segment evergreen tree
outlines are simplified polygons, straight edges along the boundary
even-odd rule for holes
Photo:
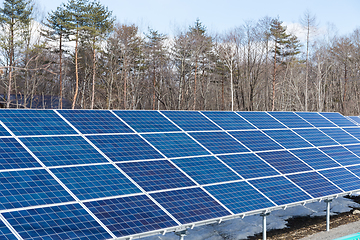
[[[4,31],[8,35],[4,37],[6,38],[2,40],[1,47],[8,50],[8,75],[7,98],[7,102],[6,107],[9,108],[10,106],[10,99],[12,88],[12,81],[13,69],[15,61],[15,49],[17,44],[16,41],[18,37],[25,28],[28,24],[29,25],[32,19],[31,16],[33,10],[33,6],[30,0],[4,0],[3,4],[3,8],[0,8],[0,23]]]
[[[44,25],[48,28],[44,29],[43,30],[43,35],[44,35],[52,40],[59,40],[59,81],[60,93],[59,108],[62,109],[63,88],[62,77],[62,60],[63,52],[62,47],[64,38],[68,38],[69,36],[69,30],[67,24],[70,18],[66,10],[64,5],[63,5],[59,7],[54,11],[50,12],[48,16]]]
[[[276,80],[278,64],[282,63],[282,59],[286,54],[286,48],[290,43],[289,39],[290,35],[286,33],[286,27],[282,26],[282,22],[277,19],[273,19],[270,26],[270,30],[271,36],[273,40],[274,46],[273,45],[274,61],[273,77],[272,88],[272,111],[276,110],[275,109],[275,102],[276,84]]]
[[[157,78],[157,72],[161,72],[162,69],[166,61],[166,52],[164,46],[164,41],[166,40],[166,36],[156,31],[150,29],[148,34],[147,37],[148,40],[146,44],[146,48],[148,52],[148,57],[149,55],[148,62],[149,72],[152,72],[153,84],[153,101],[152,105],[154,111],[156,108],[156,95],[158,83]],[[158,97],[158,100],[160,100],[160,97]]]
[[[91,2],[88,7],[88,19],[86,27],[86,32],[90,40],[92,48],[93,54],[93,63],[92,86],[92,91],[91,106],[92,110],[94,106],[95,92],[95,88],[96,66],[96,50],[98,47],[96,43],[101,40],[109,34],[113,28],[113,26],[115,19],[112,15],[112,12],[98,2]]]
[[[212,39],[211,37],[206,34],[206,27],[202,25],[202,24],[199,19],[197,19],[194,26],[190,26],[189,29],[188,35],[190,39],[192,48],[193,63],[194,63],[193,67],[194,71],[194,97],[193,110],[196,110],[197,94],[197,77],[199,70],[199,63],[201,63],[205,66],[205,61],[208,60],[209,55],[211,52],[213,44]]]
[[[70,0],[65,6],[65,12],[66,16],[69,16],[69,20],[65,26],[73,37],[73,38],[69,40],[75,41],[74,57],[75,59],[75,88],[73,100],[72,105],[72,109],[76,108],[75,107],[79,89],[79,79],[78,50],[80,38],[87,28],[87,24],[89,20],[89,5],[88,0]]]

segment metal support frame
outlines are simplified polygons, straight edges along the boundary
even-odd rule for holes
[[[262,221],[263,227],[263,240],[266,240],[266,230],[267,232],[266,227],[266,217],[270,215],[270,212],[266,212],[259,215],[263,217]]]
[[[187,230],[186,228],[185,230],[177,231],[174,233],[179,236],[179,240],[184,240],[185,236],[187,236],[188,235]]]
[[[326,210],[326,231],[329,231],[330,229],[330,204],[332,201],[332,199],[327,199],[323,201],[326,202],[327,205]]]

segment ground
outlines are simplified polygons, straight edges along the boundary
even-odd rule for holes
[[[325,231],[326,229],[326,216],[319,217],[296,217],[288,219],[287,228],[271,230],[267,232],[267,240],[293,240],[300,239],[318,232]],[[354,208],[349,212],[341,213],[335,216],[331,216],[330,228],[334,228],[339,226],[353,222],[360,221],[360,214],[353,214],[353,210],[360,210],[359,208]],[[253,236],[246,238],[249,240],[253,240],[262,239],[262,232]],[[360,203],[360,195],[355,197],[349,197],[355,202]]]

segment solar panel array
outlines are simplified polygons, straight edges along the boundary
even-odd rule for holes
[[[352,120],[337,113],[273,112],[127,111],[91,110],[18,110],[2,109],[0,115],[0,239],[104,239],[137,237],[211,222],[317,200],[321,198],[346,194],[360,189],[360,127]]]

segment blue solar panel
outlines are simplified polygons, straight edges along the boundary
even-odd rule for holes
[[[174,159],[173,162],[189,175],[193,179],[200,184],[209,184],[213,183],[230,181],[242,179],[222,163],[214,157],[210,156],[207,157],[188,158],[180,159]]]
[[[311,128],[314,127],[307,122],[294,113],[292,112],[267,112],[271,115],[284,124],[288,127],[291,128]]]
[[[360,125],[360,117],[358,116],[348,116],[349,119],[353,121],[356,125]]]
[[[33,206],[38,205],[58,203],[70,201],[75,201],[65,190],[46,170],[41,169],[39,170],[11,171],[12,172],[0,172],[0,209],[9,209]]]
[[[343,130],[347,132],[356,138],[360,140],[360,127],[355,127],[357,128],[344,128]]]
[[[79,198],[81,200],[82,200],[113,196],[130,194],[142,192],[114,166],[109,164],[107,165],[100,165],[84,166],[61,168],[55,168],[50,170]]]
[[[226,133],[224,132],[195,132],[189,134],[193,137],[205,147],[213,153],[216,154],[234,153],[245,152],[249,152],[242,144],[237,141],[232,137]]]
[[[230,213],[205,192],[199,188],[190,188],[192,189],[187,189],[154,193],[150,195],[158,202],[171,214],[178,220],[183,224],[196,222],[225,216],[230,215]]]
[[[292,203],[307,200],[311,198],[308,195],[287,179],[282,176],[278,176],[280,177],[275,177],[259,179],[250,181],[255,187],[267,196],[273,201],[277,204],[280,205]]]
[[[123,161],[136,160],[151,159],[155,159],[164,158],[156,150],[147,143],[142,138],[137,135],[99,135],[95,136],[88,136],[87,138],[93,143],[104,153],[111,159],[114,161]]]
[[[353,173],[360,178],[360,165],[355,166],[347,167],[347,169],[351,171]]]
[[[0,125],[0,136],[11,136],[11,135],[5,128]]]
[[[24,168],[41,167],[41,166],[17,141],[16,139],[10,138],[0,138],[0,169],[9,169]]]
[[[332,169],[321,171],[319,172],[327,178],[332,182],[341,188],[345,191],[349,191],[358,190],[360,189],[360,179],[356,176],[344,168],[335,168],[337,169]]]
[[[355,155],[349,151],[345,148],[341,146],[337,146],[333,147],[328,147],[320,148],[320,149],[332,158],[344,166],[348,165],[359,164],[360,162],[360,158]]]
[[[122,121],[115,116],[109,111],[101,110],[58,110],[60,114],[64,117],[76,128],[82,133],[85,134],[111,133],[127,133],[134,132],[130,128],[125,125]]]
[[[266,208],[274,206],[275,205],[271,202],[246,182],[237,182],[231,183],[218,185],[214,185],[205,187],[205,189],[218,199],[222,203],[233,212],[236,214],[242,213],[250,211],[255,210]]]
[[[73,204],[71,205],[66,205],[49,207],[3,213],[4,216],[8,221],[21,236],[25,240],[64,239],[73,239],[77,240],[86,239],[110,239],[111,235],[107,233],[105,229],[101,227],[89,213],[78,204]]]
[[[79,136],[62,136],[58,137],[30,137],[21,139],[26,146],[46,165],[49,166],[70,165],[92,163],[97,163],[108,162],[105,158],[98,153],[96,149],[91,146],[86,140]]]
[[[316,198],[330,195],[334,194],[338,194],[342,192],[341,190],[317,173],[315,172],[307,172],[309,173],[304,173],[292,175],[287,176],[291,180],[304,190],[311,195]]]
[[[188,136],[184,133],[163,133],[159,134],[145,134],[143,135],[148,141],[169,158],[189,156],[205,155],[209,155],[209,152],[204,149]]]
[[[231,155],[217,156],[238,173],[245,179],[261,177],[276,175],[279,175],[279,173],[266,163],[254,154],[250,153],[251,154],[241,154]]]
[[[296,129],[295,132],[304,138],[308,141],[315,146],[323,146],[338,145],[338,143],[337,143],[329,137],[324,134],[317,129]]]
[[[202,113],[208,117],[222,128],[225,130],[236,130],[251,129],[255,129],[255,127],[250,124],[234,112],[219,112],[203,111]]]
[[[316,127],[336,127],[335,125],[326,119],[322,116],[315,112],[296,112],[297,116],[298,115]]]
[[[181,130],[177,127],[157,111],[114,111],[114,113],[120,117],[128,124],[134,129],[138,132],[164,132],[179,131]]]
[[[51,110],[28,110],[4,109],[0,111],[0,119],[14,134],[19,136],[26,135],[49,135],[72,134],[76,134],[75,130],[74,130],[59,116],[55,112]]]
[[[283,147],[282,147],[271,139],[261,132],[259,131],[235,131],[230,133],[232,135],[246,146],[252,150],[253,151],[263,151],[270,150],[283,149]]]
[[[344,147],[349,150],[353,153],[357,155],[359,158],[360,156],[360,145],[349,145]]]
[[[312,170],[310,167],[305,164],[300,160],[287,151],[277,151],[275,152],[266,152],[258,153],[259,156],[278,170],[283,174],[299,172],[308,171]]]
[[[302,138],[290,130],[265,130],[267,131],[263,131],[273,139],[286,148],[301,148],[312,147],[312,145],[311,145]]]
[[[88,207],[105,226],[118,237],[136,234],[171,227],[178,225],[169,216],[156,205],[145,195],[138,195],[140,196],[135,196],[120,198],[103,200],[85,203],[86,207]]]
[[[276,129],[287,128],[265,112],[238,112],[239,116],[240,115],[260,129]]]
[[[172,164],[166,160],[160,160],[162,161],[129,162],[118,164],[118,166],[130,176],[134,180],[146,191],[153,191],[166,189],[186,187],[195,185],[196,184],[192,181]]]
[[[327,129],[321,129],[321,131],[322,131],[333,139],[341,144],[351,144],[360,143],[360,141],[359,141],[341,129],[337,128],[331,128]]]
[[[193,111],[163,111],[161,112],[165,115],[181,128],[186,131],[197,131],[216,130],[221,130],[217,126],[210,121],[199,112]]]
[[[291,150],[291,152],[308,164],[315,169],[322,169],[335,167],[339,167],[339,164],[337,163],[333,160],[317,149],[313,148],[314,149],[307,149]]]
[[[1,239],[6,240],[17,240],[17,236],[16,238],[15,236],[9,229],[1,220],[0,222],[0,233]]]
[[[356,124],[355,124],[339,113],[335,112],[331,112],[326,113],[320,113],[320,114],[328,119],[332,122],[336,124],[337,126],[342,127],[349,127],[356,126]]]

